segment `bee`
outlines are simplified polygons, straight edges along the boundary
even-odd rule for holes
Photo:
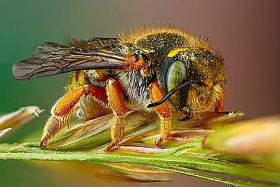
[[[47,42],[37,48],[33,55],[25,60],[21,60],[14,64],[12,71],[15,79],[24,80],[55,75],[69,72],[73,72],[72,79],[66,94],[55,103],[51,110],[51,115],[45,125],[40,144],[41,148],[45,147],[47,143],[65,124],[69,124],[70,117],[74,115],[85,121],[111,114],[115,115],[111,128],[112,143],[104,150],[109,151],[120,143],[123,137],[126,115],[132,111],[143,111],[149,114],[156,113],[160,119],[161,128],[160,132],[161,136],[155,143],[159,148],[165,140],[167,141],[171,133],[171,119],[175,111],[184,115],[184,119],[177,119],[186,121],[194,116],[204,112],[223,111],[224,103],[224,91],[222,86],[227,80],[224,70],[224,59],[220,53],[207,38],[203,37],[198,38],[178,28],[167,26],[149,26],[137,28],[128,32],[121,33],[119,38],[92,38],[82,47],[72,47],[52,42]]]

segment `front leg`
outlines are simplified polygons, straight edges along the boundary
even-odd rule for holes
[[[109,151],[114,147],[119,144],[123,137],[124,131],[124,124],[125,116],[129,109],[125,107],[124,99],[124,91],[121,84],[116,80],[112,78],[111,78],[107,80],[106,84],[106,89],[108,100],[108,101],[115,116],[113,123],[112,121],[111,132],[112,142],[105,150],[105,152]]]
[[[158,147],[160,147],[163,141],[167,140],[169,138],[171,131],[171,112],[169,107],[166,102],[163,103],[157,106],[156,107],[157,112],[161,120],[161,136],[159,140],[157,141],[155,145]],[[160,100],[164,97],[163,93],[159,86],[157,82],[152,82],[149,86],[148,88],[150,92],[152,100],[153,103],[157,102]]]
[[[222,87],[219,86],[218,85],[216,90],[219,90],[219,97],[217,99],[216,104],[214,110],[216,112],[222,112],[224,109],[224,91]]]

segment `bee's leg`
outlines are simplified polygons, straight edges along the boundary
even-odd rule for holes
[[[73,112],[72,108],[75,106],[83,94],[90,94],[97,98],[97,99],[106,103],[107,101],[106,91],[103,89],[98,87],[94,87],[89,85],[86,85],[82,87],[67,94],[57,101],[55,105],[52,107],[51,112],[51,116],[48,120],[44,128],[43,134],[41,139],[40,146],[41,148],[46,145],[48,140],[60,130],[65,123],[67,123],[69,129],[69,125],[68,122]]]
[[[214,109],[215,112],[222,112],[224,109],[224,94],[223,89],[220,93],[220,96],[218,100],[217,101],[216,105]]]
[[[171,131],[171,112],[166,102],[165,102],[160,105],[156,106],[156,109],[159,116],[161,120],[161,136],[159,140],[157,141],[155,145],[159,147],[160,147],[163,141],[168,139],[170,135]],[[152,100],[152,102],[156,102],[160,100],[164,97],[163,93],[159,86],[157,82],[152,82],[149,86],[148,88],[150,92]]]
[[[48,120],[44,128],[43,134],[41,139],[40,146],[41,148],[46,145],[48,140],[59,130],[62,128],[63,124],[68,123],[69,119],[71,115],[71,110],[75,105],[78,101],[85,91],[85,88],[80,88],[64,96],[56,102],[56,104],[52,107],[51,112],[52,115]]]
[[[118,145],[122,139],[124,132],[124,121],[126,113],[130,110],[125,107],[123,96],[124,98],[124,91],[120,83],[116,80],[112,78],[111,78],[107,80],[106,84],[106,89],[107,93],[108,101],[114,113],[115,117],[113,123],[112,121],[111,132],[112,142],[105,150],[105,152]]]

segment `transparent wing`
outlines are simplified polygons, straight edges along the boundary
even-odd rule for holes
[[[119,45],[117,49],[109,48],[95,48],[79,48],[71,47],[59,44],[52,42],[47,42],[40,46],[39,46],[32,56],[25,60],[21,60],[14,64],[12,71],[15,78],[20,80],[24,80],[42,77],[55,75],[77,70],[98,69],[123,69],[127,66],[126,59],[126,55],[122,53]]]

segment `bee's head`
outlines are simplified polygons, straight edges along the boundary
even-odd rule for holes
[[[195,48],[186,48],[176,49],[170,52],[165,59],[158,69],[158,81],[161,86],[166,94],[166,96],[161,100],[162,102],[169,98],[169,100],[175,108],[182,110],[187,104],[189,90],[193,89],[197,89],[200,87],[208,86],[212,86],[215,84],[222,84],[226,82],[223,66],[224,62],[222,56],[214,54],[211,50],[203,48],[197,47]],[[151,106],[156,106],[157,104],[156,102]]]

